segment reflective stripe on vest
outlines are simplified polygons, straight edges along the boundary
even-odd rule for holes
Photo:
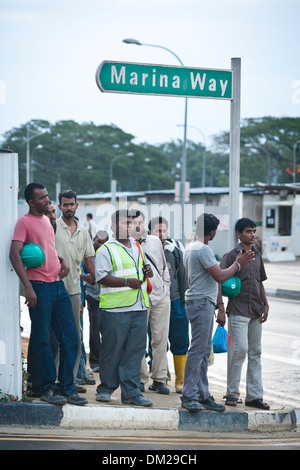
[[[141,288],[143,301],[146,308],[149,306],[147,290],[147,284],[145,281],[139,289],[133,289],[129,287],[110,287],[100,284],[100,305],[102,309],[110,309],[134,306],[138,299],[139,293]],[[143,279],[143,264],[140,254],[138,260],[138,265],[137,267],[133,257],[121,245],[113,243],[107,242],[103,245],[105,245],[111,256],[113,276],[115,277],[128,278]]]

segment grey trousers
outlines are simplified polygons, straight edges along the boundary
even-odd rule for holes
[[[120,386],[121,388],[121,399],[132,398],[141,394],[140,387],[140,380],[141,362],[145,353],[147,334],[147,310],[122,312],[111,312],[99,309],[99,321],[102,340],[100,359],[99,365],[100,369],[100,384],[97,388],[97,393],[104,392],[111,394]]]
[[[230,315],[228,323],[228,332],[231,337],[228,351],[227,364],[227,391],[226,396],[229,398],[239,398],[240,393],[239,389],[242,369],[244,362],[248,354],[247,374],[246,379],[246,402],[253,401],[257,399],[263,399],[262,373],[261,360],[261,349],[262,325],[259,318],[255,319],[246,318],[238,315]]]
[[[78,294],[70,295],[71,302],[72,304],[72,308],[76,325],[78,336],[78,350],[76,362],[74,368],[74,380],[76,379],[80,360],[82,348],[81,341],[81,328],[80,321],[81,299],[81,295],[80,293]]]
[[[165,383],[168,378],[169,380],[169,373],[167,353],[167,348],[170,320],[170,296],[165,296],[159,304],[153,306],[151,303],[148,311],[148,320],[150,325],[151,335],[152,360],[151,371],[151,378],[155,381]],[[145,356],[144,357],[141,366],[141,383],[147,383],[149,379],[148,367],[147,366]]]
[[[184,377],[184,385],[181,399],[183,403],[189,400],[201,401],[206,399],[210,396],[207,377],[208,361],[211,352],[211,348],[213,327],[215,307],[208,299],[200,299],[196,301],[192,300],[186,302],[186,313],[191,325],[191,345],[188,351]]]

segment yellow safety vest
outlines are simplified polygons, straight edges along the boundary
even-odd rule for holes
[[[102,309],[110,309],[126,307],[130,307],[136,304],[140,290],[141,289],[142,293],[143,303],[147,309],[149,305],[147,290],[147,283],[146,281],[142,284],[140,289],[133,289],[127,286],[125,287],[109,287],[100,283],[100,302],[99,307]],[[113,242],[107,242],[99,249],[103,249],[104,245],[108,249],[111,257],[113,274],[112,275],[116,277],[127,278],[143,279],[143,262],[139,253],[138,263],[137,267],[135,260],[122,246]]]

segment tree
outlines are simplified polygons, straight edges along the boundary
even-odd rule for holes
[[[173,189],[175,181],[181,179],[182,142],[180,140],[167,142],[156,146],[145,143],[138,145],[134,143],[134,136],[125,132],[113,125],[96,126],[93,122],[80,124],[70,120],[57,122],[53,124],[43,120],[33,120],[17,128],[13,128],[4,135],[3,147],[9,147],[19,155],[19,169],[20,197],[22,197],[26,182],[26,136],[29,128],[31,156],[34,180],[46,185],[51,198],[55,197],[56,182],[60,181],[62,189],[73,189],[79,194],[89,194],[110,191],[110,166],[112,159],[119,155],[123,157],[116,160],[113,167],[113,176],[117,181],[118,190],[129,191],[144,191],[150,189]],[[271,183],[287,183],[292,182],[293,149],[296,142],[300,140],[300,118],[285,118],[264,117],[245,119],[241,125],[241,186],[258,182]],[[229,132],[223,132],[213,137],[213,147],[209,150],[200,143],[187,140],[187,179],[192,187],[202,187],[203,175],[205,174],[205,186],[229,186]],[[32,152],[37,145],[43,145],[41,149]],[[126,157],[130,153],[134,156]],[[203,165],[205,160],[205,173]]]
[[[46,185],[51,198],[55,198],[55,190],[56,182],[60,181],[62,189],[74,189],[78,194],[110,191],[109,169],[111,160],[118,155],[125,155],[130,152],[135,155],[131,158],[120,158],[114,169],[114,177],[118,182],[118,186],[124,190],[143,190],[148,188],[172,187],[173,181],[170,175],[170,160],[157,148],[146,144],[140,145],[133,144],[134,136],[125,132],[113,125],[96,126],[92,123],[79,124],[74,121],[60,121],[52,125],[47,121],[32,120],[18,128],[13,128],[4,135],[3,147],[9,147],[19,154],[19,171],[20,193],[21,198],[26,184],[26,138],[27,126],[29,126],[32,135],[38,135],[30,143],[33,172],[34,180]],[[33,143],[44,146],[32,156]]]
[[[246,119],[242,122],[241,131],[241,186],[258,182],[281,184],[292,182],[292,176],[286,171],[293,161],[293,149],[294,145],[300,138],[300,118],[285,118],[263,117],[261,118],[252,118]],[[224,156],[229,154],[229,132],[224,132],[214,138],[215,148],[222,152]]]

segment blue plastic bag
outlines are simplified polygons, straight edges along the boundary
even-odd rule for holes
[[[228,352],[227,334],[227,330],[223,327],[221,327],[218,323],[218,326],[216,330],[212,341],[214,354],[215,353],[224,353]]]

